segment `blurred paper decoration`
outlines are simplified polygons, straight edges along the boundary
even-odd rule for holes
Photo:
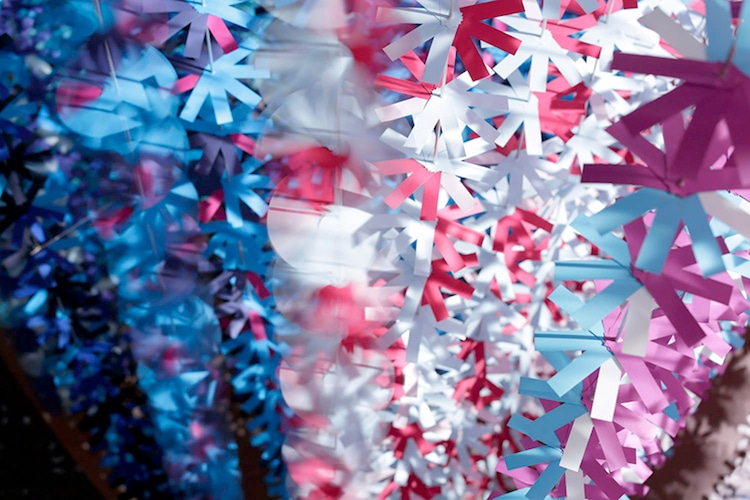
[[[99,150],[107,150],[126,155],[139,148],[156,153],[187,151],[187,138],[181,126],[172,122],[179,101],[170,95],[169,89],[177,80],[176,73],[167,59],[159,52],[151,47],[141,48],[128,43],[122,47],[116,46],[113,39],[106,38],[99,43],[92,40],[77,65],[79,75],[65,77],[60,81],[56,94],[57,112],[62,123],[71,131],[79,135],[87,147]]]
[[[32,228],[37,243],[25,248],[25,261],[18,262],[18,269],[11,265],[14,256],[3,260],[9,276],[3,276],[4,287],[26,289],[30,295],[18,318],[18,340],[28,346],[19,353],[22,358],[36,358],[37,363],[26,365],[34,377],[52,377],[61,397],[45,396],[53,403],[46,410],[56,412],[63,408],[72,415],[80,416],[79,429],[88,434],[90,449],[103,452],[101,464],[112,484],[134,495],[143,495],[148,491],[168,495],[170,491],[162,465],[162,450],[153,440],[154,429],[147,402],[133,382],[136,377],[129,339],[116,325],[117,308],[114,285],[109,281],[102,242],[93,226],[79,221],[89,222],[92,217],[84,217],[88,200],[90,186],[68,182],[83,170],[82,161],[57,154],[54,163],[56,170],[48,179],[35,201],[41,208],[53,199],[59,212],[37,211]],[[97,181],[99,165],[85,164],[90,180]],[[28,221],[21,219],[15,229],[18,233]],[[5,280],[19,273],[13,287]],[[80,217],[75,224],[72,217]]]
[[[543,2],[542,7],[542,12],[545,18],[550,19],[559,19],[564,12],[570,9],[571,10],[575,7],[571,4],[575,3],[585,14],[589,14],[601,7],[601,3],[597,0],[575,0],[575,2],[568,0],[554,0],[547,2]],[[532,13],[530,8],[527,3],[527,15]],[[534,11],[539,8],[534,4]]]
[[[44,163],[50,156],[50,152],[42,141],[38,140],[34,142],[27,130],[10,126],[7,134],[2,134],[4,139],[8,140],[5,145],[0,174],[0,202],[0,234],[9,228],[31,208],[33,201],[45,182],[44,171]],[[17,142],[21,139],[29,142]]]
[[[304,29],[306,34],[310,35],[314,32],[332,32],[338,30],[345,30],[350,26],[352,21],[349,17],[353,5],[337,0],[263,0],[259,3],[272,14],[274,18],[283,21],[297,29]]]
[[[110,168],[109,160],[86,161],[70,148],[71,140],[61,134],[64,129],[50,120],[55,85],[85,40],[99,28],[93,2],[77,2],[40,6],[6,2],[2,5],[3,58],[3,82],[12,86],[0,88],[3,103],[0,121],[2,136],[0,154],[3,215],[0,230],[3,294],[3,326],[14,329],[13,339],[22,365],[37,387],[49,387],[41,395],[46,411],[76,416],[79,430],[89,435],[87,445],[100,454],[101,466],[112,485],[131,495],[171,494],[162,465],[162,451],[153,439],[154,429],[146,400],[135,384],[135,365],[127,336],[116,325],[116,296],[106,268],[103,245],[97,233],[110,208],[127,210],[128,195],[112,196],[101,177]],[[112,22],[108,12],[103,12],[102,23]]]
[[[193,186],[167,165],[154,164],[142,166],[141,176],[150,176],[156,191],[142,191],[142,206],[133,214],[129,226],[108,244],[112,273],[118,277],[123,322],[132,328],[134,354],[139,363],[139,380],[153,408],[158,442],[169,452],[165,457],[172,485],[190,495],[240,496],[236,451],[229,443],[228,433],[215,406],[224,393],[216,385],[224,383],[222,373],[209,363],[218,353],[220,338],[219,324],[210,306],[192,295],[199,251],[187,239],[198,232],[198,225],[188,215],[197,209],[197,194]],[[135,258],[134,248],[147,249]]]
[[[259,81],[259,90],[263,97],[263,116],[269,118],[277,126],[261,137],[261,143],[276,144],[290,149],[284,151],[268,151],[275,158],[307,148],[324,147],[341,156],[353,156],[360,161],[379,157],[379,153],[371,139],[377,119],[373,109],[377,95],[372,87],[371,69],[357,62],[354,53],[344,44],[348,30],[324,31],[301,31],[277,21],[269,26],[264,38],[269,42],[258,50],[256,57],[256,67],[268,71],[271,77]]]
[[[750,226],[741,120],[747,112],[747,7],[734,2],[579,1],[385,2],[318,0],[248,2],[231,0],[47,4],[3,3],[0,81],[0,251],[3,291],[34,347],[28,366],[55,380],[76,411],[84,412],[115,480],[137,492],[151,480],[165,496],[235,498],[241,497],[236,438],[260,447],[271,494],[297,498],[480,498],[494,488],[512,498],[613,498],[646,492],[644,483],[741,339],[750,306]],[[125,378],[137,402],[118,406],[117,385]],[[232,404],[244,427],[232,435],[223,414]]]

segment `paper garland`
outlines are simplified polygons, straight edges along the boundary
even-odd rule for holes
[[[642,485],[730,352],[747,320],[747,217],[740,118],[746,98],[744,9],[714,0],[688,7],[680,2],[620,1],[377,4],[356,6],[357,31],[347,24],[346,7],[336,2],[276,2],[263,9],[247,2],[167,2],[132,6],[82,5],[77,19],[59,5],[83,50],[55,50],[22,32],[45,15],[35,6],[3,25],[18,38],[3,73],[10,84],[2,109],[4,222],[9,238],[4,260],[25,315],[34,323],[50,299],[51,268],[68,266],[68,243],[89,221],[107,250],[88,248],[105,259],[117,288],[121,321],[130,327],[131,345],[173,489],[191,498],[240,496],[236,452],[216,405],[228,401],[223,369],[247,415],[252,444],[262,447],[273,494],[303,498],[479,497],[492,489],[507,489],[493,474],[496,466],[520,487],[507,498],[606,498],[645,491]],[[115,167],[77,191],[96,197],[101,187],[129,186],[129,194],[108,193],[110,203],[85,212],[77,198],[57,201],[54,190],[83,178],[36,167],[53,144],[63,152]],[[35,143],[27,118],[40,98],[15,90],[30,87],[26,68],[53,94],[54,107],[41,106],[43,138]],[[62,308],[54,319],[61,348],[73,333]],[[65,69],[48,88],[51,67],[32,52]],[[29,260],[49,259],[36,274],[23,274]],[[284,455],[293,480],[286,492]],[[53,28],[47,40],[67,37]]]

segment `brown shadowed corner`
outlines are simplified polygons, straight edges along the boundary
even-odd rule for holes
[[[676,437],[673,453],[663,468],[656,470],[646,483],[650,488],[649,493],[643,498],[647,500],[696,500],[707,499],[723,476],[732,472],[734,459],[738,456],[736,444],[741,437],[737,430],[738,425],[744,422],[750,413],[750,349],[747,344],[743,348],[732,354],[725,373],[714,380],[707,396],[700,404],[695,414],[689,417],[685,427]]]

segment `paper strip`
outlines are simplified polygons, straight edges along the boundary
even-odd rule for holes
[[[591,417],[599,420],[612,422],[618,399],[622,371],[614,358],[610,358],[602,364],[599,370],[596,389],[593,398],[593,404],[591,410]]]
[[[676,50],[686,58],[703,61],[706,60],[706,47],[683,28],[679,22],[666,14],[657,7],[657,8],[639,19],[640,23],[659,34],[661,38],[667,42]]]
[[[585,498],[584,481],[583,474],[579,469],[578,471],[566,470],[565,474],[566,496],[567,499],[581,499]]]
[[[581,462],[590,438],[594,425],[589,414],[584,414],[576,419],[573,425],[560,461],[560,466],[571,471],[577,472],[580,468]]]
[[[651,314],[656,305],[650,294],[646,288],[641,288],[630,297],[628,309],[623,328],[623,337],[622,352],[634,356],[645,357],[647,351],[649,336],[649,327],[651,320]]]

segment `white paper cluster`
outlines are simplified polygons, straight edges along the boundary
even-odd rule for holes
[[[346,47],[336,41],[333,31],[299,22],[269,28],[278,43],[271,49],[260,48],[255,64],[272,76],[261,84],[261,94],[278,129],[258,141],[264,153],[277,157],[319,145],[352,158],[342,171],[335,204],[314,209],[291,201],[272,203],[268,231],[279,256],[280,308],[289,319],[299,320],[316,289],[352,285],[370,329],[361,334],[371,340],[349,351],[343,347],[349,332],[300,330],[285,339],[293,347],[282,370],[285,394],[292,407],[303,415],[303,425],[291,432],[285,454],[297,485],[294,494],[304,498],[329,483],[346,498],[400,497],[402,488],[418,495],[423,486],[444,499],[479,498],[494,486],[496,458],[506,450],[493,449],[492,439],[504,431],[504,419],[514,412],[539,412],[535,404],[517,397],[520,376],[544,376],[550,370],[532,349],[533,331],[565,326],[546,298],[557,283],[552,282],[553,261],[589,256],[593,248],[568,226],[580,214],[597,213],[625,191],[619,187],[580,184],[576,169],[591,161],[621,162],[617,144],[604,130],[616,119],[674,87],[677,82],[646,76],[627,76],[608,71],[614,50],[669,57],[659,40],[668,36],[672,15],[695,34],[702,30],[702,17],[679,2],[643,2],[638,10],[610,12],[580,33],[580,41],[602,48],[599,59],[562,49],[546,24],[561,22],[528,0],[525,13],[493,20],[523,42],[515,56],[487,48],[492,76],[475,82],[466,71],[454,76],[448,66],[455,9],[464,3],[439,0],[379,11],[377,21],[417,23],[416,34],[397,37],[383,49],[394,62],[388,73],[392,85],[375,89],[371,75],[357,65]],[[494,248],[498,221],[517,216],[520,209],[534,214],[550,224],[551,230],[528,227],[540,256],[520,261],[518,274],[532,277],[526,282],[513,278],[504,254]],[[567,138],[542,132],[565,113],[549,109],[549,100],[562,100],[558,92],[583,83],[590,91]],[[425,63],[412,60],[409,69],[398,60],[431,38],[433,44]],[[397,92],[394,81],[425,84],[417,96]],[[425,200],[437,183],[437,215],[425,214]],[[305,462],[331,474],[305,477]],[[477,403],[468,398],[473,381],[483,384]],[[462,350],[473,345],[482,346],[461,359]],[[385,376],[390,387],[377,382]],[[418,439],[409,434],[416,425]],[[492,397],[492,387],[503,393]]]

